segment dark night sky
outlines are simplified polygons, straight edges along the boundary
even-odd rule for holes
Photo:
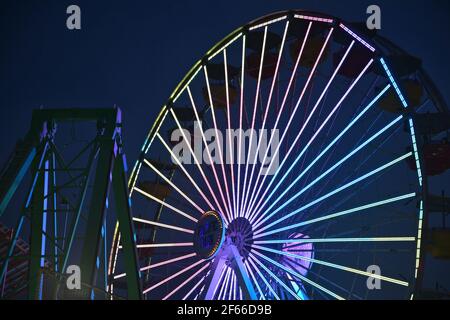
[[[108,107],[116,104],[124,110],[125,126],[124,132],[129,162],[134,162],[145,136],[161,106],[187,71],[211,46],[237,27],[265,14],[280,10],[299,8],[331,14],[349,21],[365,21],[366,9],[374,1],[327,1],[323,0],[301,1],[286,0],[278,1],[67,1],[2,1],[1,8],[0,31],[1,46],[0,55],[0,100],[0,121],[1,151],[0,162],[4,162],[18,138],[24,135],[29,125],[32,109],[41,107]],[[450,72],[447,61],[450,54],[450,44],[446,41],[450,27],[450,2],[445,0],[389,1],[379,0],[375,2],[382,8],[382,33],[412,54],[422,58],[424,65],[449,102]],[[66,7],[71,4],[80,5],[82,13],[82,31],[69,31],[66,27]]]

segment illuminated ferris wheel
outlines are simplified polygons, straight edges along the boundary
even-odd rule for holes
[[[129,184],[143,292],[146,299],[371,299],[382,298],[410,299],[413,294],[421,263],[421,236],[423,212],[423,170],[417,149],[414,114],[427,109],[420,81],[408,72],[395,73],[382,45],[359,31],[356,26],[322,14],[298,11],[276,13],[256,20],[234,31],[217,44],[193,66],[162,108],[143,145],[141,155],[131,173]],[[116,231],[111,251],[109,269],[110,293],[121,295],[126,278],[120,234]]]

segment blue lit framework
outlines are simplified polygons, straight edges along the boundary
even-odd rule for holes
[[[151,299],[200,299],[208,291],[217,299],[243,299],[242,286],[234,269],[212,270],[213,262],[196,258],[189,237],[199,216],[208,209],[221,213],[226,228],[236,219],[246,219],[252,226],[252,230],[243,235],[247,242],[233,242],[243,259],[248,281],[252,282],[259,299],[309,299],[312,292],[321,298],[345,299],[349,297],[361,298],[359,294],[348,291],[333,280],[323,275],[322,268],[378,280],[403,288],[410,294],[415,283],[384,275],[375,275],[359,268],[321,258],[320,251],[325,252],[325,244],[339,246],[336,252],[344,252],[349,244],[360,243],[381,244],[385,243],[402,244],[414,243],[414,279],[418,276],[421,246],[423,214],[423,201],[421,197],[423,178],[413,120],[408,115],[409,107],[398,83],[377,47],[339,19],[311,12],[292,11],[277,13],[254,21],[243,27],[237,29],[221,41],[196,63],[176,88],[159,114],[144,143],[140,159],[136,162],[129,180],[130,197],[135,202],[151,201],[155,206],[155,215],[140,216],[134,220],[158,226],[158,230],[137,234],[138,249],[151,250],[140,268],[146,274],[145,297]],[[310,108],[303,126],[296,129],[295,134],[280,134],[282,139],[291,139],[273,176],[261,175],[256,165],[233,163],[225,168],[221,163],[203,164],[197,159],[194,146],[187,142],[185,151],[194,161],[189,165],[177,161],[175,169],[169,165],[175,156],[164,130],[181,129],[183,141],[190,141],[187,134],[192,132],[210,154],[202,126],[195,134],[195,127],[182,130],[186,121],[186,109],[192,110],[191,118],[218,132],[218,127],[231,128],[230,123],[238,124],[241,129],[247,112],[247,128],[272,126],[289,128],[299,107],[306,103]],[[419,198],[418,227],[413,234],[398,236],[342,236],[305,237],[296,230],[315,232],[339,218],[358,217],[368,210],[377,210]],[[287,87],[285,95],[280,93],[281,111],[290,93],[299,97],[284,119],[280,112],[269,115],[276,80],[263,84],[265,50],[271,50],[275,76],[282,68],[283,47],[288,43],[290,29],[298,20],[305,23],[305,37],[299,38],[297,59],[293,59],[293,72],[286,79]],[[395,169],[408,158],[415,158],[418,186],[402,193],[385,195],[384,199],[365,200],[351,208],[340,207],[360,190],[361,194],[386,171]],[[351,98],[359,81],[379,62],[388,80],[373,95],[370,87],[366,96],[348,122],[329,142],[318,143],[315,139],[332,127],[347,98]],[[357,173],[396,132],[402,122],[407,121],[412,150],[378,162],[376,168],[371,167],[359,174],[341,179],[337,171],[369,153],[357,167]],[[405,111],[382,126],[374,126],[378,116],[349,152],[337,156],[336,151],[344,139],[348,139],[391,90],[395,91]],[[325,88],[315,103],[305,102],[309,84],[316,80],[315,71],[327,49],[343,33],[351,38],[330,78],[325,78]],[[328,95],[328,88],[334,89],[334,79],[356,47],[368,50],[368,62],[359,69],[347,89],[339,92],[340,101],[331,104],[327,114],[321,112]],[[314,34],[313,28],[324,28],[324,37],[310,66],[312,71],[304,76],[304,89],[290,89],[295,87],[297,66],[301,65],[303,52]],[[127,275],[121,270],[119,253],[115,251],[110,258],[111,291]],[[307,213],[317,207],[337,196],[344,198],[325,209],[327,213],[318,217],[310,217]],[[248,68],[251,62],[246,53],[252,45],[261,59],[255,65],[254,79],[250,79]],[[278,45],[279,51],[274,50],[271,30],[278,26],[281,37]],[[308,125],[312,124],[313,115],[323,123],[316,125],[312,133],[308,133]],[[240,67],[229,68],[226,63],[231,63],[242,56]],[[204,282],[213,272],[215,276],[214,288]],[[251,35],[259,31],[260,46],[255,46]],[[199,81],[203,82],[203,95],[206,107],[200,102]],[[187,238],[179,238],[166,230],[180,230]],[[221,59],[223,71],[214,70],[212,64]],[[341,183],[325,192],[331,181],[341,181]],[[256,117],[257,105],[261,103],[261,120]],[[244,93],[244,87],[253,84],[252,93]],[[163,194],[163,182],[173,193]],[[116,231],[114,244],[118,245],[121,235]],[[163,267],[168,277],[162,277],[158,272]],[[380,143],[371,154],[368,149],[378,143]],[[234,113],[230,107],[233,103],[239,110]],[[218,155],[223,158],[224,151],[218,147]],[[256,98],[250,102],[244,99],[249,95]],[[313,152],[317,153],[316,157],[305,159]],[[222,72],[225,80],[216,80]],[[167,154],[166,162],[161,160],[163,153]],[[258,101],[260,91],[266,95]],[[310,244],[309,250],[300,246]],[[294,150],[297,143],[303,147]],[[168,256],[165,260],[157,254]],[[321,165],[320,174],[315,171]],[[297,252],[288,251],[300,247]],[[230,83],[229,78],[238,79]]]

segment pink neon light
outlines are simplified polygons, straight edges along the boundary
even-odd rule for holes
[[[223,52],[224,56],[224,62],[226,90],[227,113],[228,130],[228,139],[230,147],[232,145],[231,134],[231,113],[229,99],[229,89],[228,80],[227,59],[226,50],[225,48]],[[234,167],[234,157],[233,150],[230,150],[231,154],[231,163],[230,163],[232,183],[231,184],[232,188],[233,208],[231,208],[231,204],[230,203],[230,208],[233,219],[235,217],[236,205],[235,195],[235,191],[234,184],[235,186]]]
[[[174,294],[183,287],[200,273],[204,270],[209,266],[209,263],[207,263],[200,269],[188,278],[182,283],[169,293],[166,296],[162,298],[162,300],[166,300],[171,296]]]
[[[286,24],[281,44],[275,69],[267,102],[264,116],[262,124],[262,130],[264,130],[272,97],[276,80],[276,75],[277,75],[281,59],[285,42],[289,24],[289,21],[287,21]],[[249,183],[247,189],[245,193],[245,198],[244,203],[247,203],[249,192],[251,188],[254,173],[256,165],[255,166],[258,153],[261,143],[261,138],[258,142],[256,151],[254,157]],[[244,206],[244,213],[246,208]]]
[[[160,135],[158,132],[156,135],[160,141],[168,151],[181,169],[196,189],[197,190],[208,205],[215,210],[214,207],[210,202],[203,192],[196,183],[191,176],[187,171],[183,165],[173,153],[171,149]]]
[[[333,32],[335,28],[331,28],[324,43],[312,69],[309,75],[306,83],[303,88],[295,107],[291,115],[285,130],[284,131],[281,139],[274,153],[277,154],[284,138],[296,112],[302,100],[308,86],[313,76],[324,51]],[[264,175],[263,179],[259,187],[255,197],[252,196],[250,203],[250,210],[253,210],[253,204],[265,181],[267,175]],[[282,107],[280,111],[275,124],[274,127],[277,127],[281,116]],[[268,151],[267,149],[265,153],[264,160],[261,162],[264,163],[267,157]],[[273,161],[270,162],[268,170],[272,167]],[[287,98],[287,92],[283,100],[284,104]],[[259,178],[261,175],[262,166],[258,175]],[[251,212],[248,212],[248,217],[251,218]],[[310,22],[308,30],[309,31],[312,24]],[[304,41],[301,51],[304,47],[306,41]],[[295,72],[294,72],[291,78],[292,82]],[[298,61],[299,63],[300,58],[299,56]],[[272,134],[271,139],[274,138]],[[268,145],[270,145],[270,141]]]
[[[316,108],[320,102],[323,95],[327,90],[343,63],[350,51],[355,41],[353,41],[347,50],[327,85],[313,110],[307,120],[289,149],[281,166],[284,165],[285,161],[290,154],[293,150],[301,135],[304,128],[308,123],[312,116]],[[374,60],[371,60],[358,77],[352,84],[336,105],[332,110],[325,120],[306,145],[303,150],[306,150],[323,128],[326,124],[331,118],[334,113],[339,107],[350,92]],[[268,202],[269,198],[265,201],[256,212],[255,217],[257,216]],[[261,215],[256,223],[261,220],[264,215]],[[267,192],[265,192],[261,198],[264,198]],[[271,182],[269,186],[273,183]],[[266,191],[269,189],[268,187]]]
[[[224,202],[225,206],[225,207],[228,217],[232,218],[231,217],[230,208],[231,210],[231,204],[229,196],[229,192],[228,183],[226,177],[222,150],[219,142],[218,146],[219,154],[219,155],[222,161],[221,162],[222,174],[224,181],[225,185],[225,189],[228,202],[228,207]],[[216,137],[218,137],[218,130],[213,103],[211,95],[209,82],[207,70],[205,65],[204,69],[205,77],[207,85],[208,92],[210,100],[210,105],[211,103],[213,121]]]
[[[197,158],[194,152],[193,151],[190,143],[187,143],[188,148],[190,152],[193,157],[196,164],[203,178],[203,179],[207,185],[208,189],[216,202],[217,204],[217,200],[214,192],[213,191],[208,179],[207,179],[205,174],[201,167]],[[177,118],[173,110],[174,109],[170,109],[172,115],[176,122],[178,127],[180,130],[185,141],[189,141],[187,140],[185,135]],[[204,69],[205,71],[206,73],[206,69]]]
[[[250,132],[253,132],[256,118],[256,113],[259,95],[260,86],[262,69],[264,59],[267,34],[267,25],[264,30],[264,34],[263,43],[261,51],[261,57],[258,75],[257,88],[256,86],[255,101],[253,111],[252,123]],[[249,147],[249,152],[247,154],[245,169],[244,181],[243,190],[243,194],[246,194],[246,189],[248,170],[248,165],[249,161],[250,151],[251,148]],[[249,146],[250,146],[252,145],[253,135],[254,134],[250,134]],[[243,197],[241,207],[245,208],[244,198],[246,197]]]
[[[244,95],[243,97],[244,83],[244,76],[245,54],[245,41],[246,37],[244,34],[243,38],[242,57],[241,81],[240,104],[239,127],[239,145],[240,147],[242,144],[242,129],[243,111]],[[241,168],[240,160],[241,158],[241,148],[239,147],[238,150],[238,173],[237,182],[238,180],[237,189],[237,202],[238,210],[237,212],[238,216],[242,216],[240,201],[240,188],[241,182],[240,184]]]
[[[297,18],[307,20],[314,21],[330,23],[333,23],[333,19],[329,19],[325,18],[316,17],[304,15],[297,15],[296,13],[295,18]]]
[[[222,188],[218,178],[214,163],[213,163],[209,148],[204,135],[203,128],[199,128],[201,129],[202,139],[208,151],[208,153],[207,151],[208,156],[216,183],[218,187],[220,195],[225,206],[226,208],[226,204]],[[189,87],[187,87],[187,89],[196,118],[197,122],[200,123],[200,120],[196,106],[193,99],[192,94]],[[218,201],[211,187],[210,191],[214,199],[216,204],[219,208],[226,221],[227,219],[225,213],[226,213],[221,206]]]
[[[187,267],[168,277],[159,282],[148,288],[143,291],[143,294],[145,294],[153,290],[167,282],[186,272],[195,267],[206,260],[202,259]]]
[[[196,256],[196,253],[192,253],[190,254],[189,254],[178,257],[163,261],[144,267],[141,268],[140,271],[144,271],[168,264],[179,261],[183,260]]]
[[[344,30],[354,38],[366,47],[373,52],[375,51],[375,48],[370,45],[360,37],[357,35],[347,27],[344,24],[340,23],[340,27]]]
[[[180,243],[169,243],[151,244],[143,244],[135,246],[139,249],[140,248],[151,248],[170,247],[178,247],[193,246],[193,243],[191,242],[184,242]],[[120,247],[121,249],[121,246]]]

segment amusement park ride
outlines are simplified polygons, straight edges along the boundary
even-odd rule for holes
[[[330,299],[404,299],[449,298],[448,292],[425,287],[426,259],[450,259],[450,230],[444,221],[450,210],[450,198],[434,186],[435,178],[444,176],[450,167],[450,113],[439,91],[421,65],[421,61],[361,24],[351,23],[323,14],[301,11],[285,11],[265,16],[237,29],[219,42],[196,63],[172,93],[150,130],[128,180],[123,147],[121,109],[43,109],[34,111],[29,133],[21,140],[0,175],[1,298],[6,299],[205,299],[209,300]],[[219,142],[213,150],[222,161],[211,161],[213,151],[205,133],[208,128],[216,132],[230,129],[268,130],[269,145],[277,128],[281,137],[277,146],[264,152],[260,141],[252,141],[253,135],[231,137],[230,130],[222,137],[248,147],[254,145],[264,159],[259,163],[239,147],[229,163]],[[179,128],[181,135],[192,164],[182,163],[173,150],[173,134]],[[82,290],[69,290],[66,285],[69,265],[78,265],[81,271]],[[79,126],[84,138],[65,143],[72,127]],[[206,146],[203,162],[197,158],[194,143]],[[432,227],[429,218],[441,214],[442,226]],[[367,285],[369,280],[379,281],[382,287],[372,291]],[[275,170],[273,175],[261,173],[266,165]],[[368,271],[370,266],[378,266],[380,274]],[[274,155],[278,155],[281,162],[275,166]],[[114,198],[108,193],[112,185]]]

